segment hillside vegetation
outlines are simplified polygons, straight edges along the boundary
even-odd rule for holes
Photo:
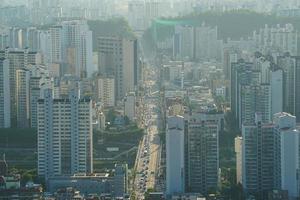
[[[89,24],[90,29],[93,33],[93,44],[94,52],[97,48],[97,38],[101,36],[118,36],[128,38],[134,38],[134,35],[128,24],[126,20],[122,18],[112,18],[114,19],[104,20],[92,20],[88,21],[88,26]]]
[[[146,52],[153,51],[155,41],[161,41],[167,38],[172,36],[174,32],[174,27],[177,25],[188,25],[199,26],[204,23],[209,26],[218,26],[218,35],[220,39],[225,39],[229,38],[234,39],[238,39],[242,37],[246,37],[251,36],[253,31],[262,28],[265,24],[272,25],[281,24],[281,25],[289,23],[293,24],[296,29],[300,30],[300,17],[279,17],[273,14],[265,14],[244,10],[238,10],[234,11],[220,13],[214,12],[209,12],[197,14],[192,14],[187,16],[175,18],[165,18],[159,19],[154,21],[152,25],[145,33],[143,37],[143,44]]]

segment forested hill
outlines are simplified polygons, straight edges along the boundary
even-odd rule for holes
[[[269,14],[257,13],[252,11],[244,10],[237,10],[235,11],[230,11],[221,13],[213,12],[208,12],[199,14],[195,14],[179,18],[169,19],[163,19],[165,20],[189,22],[190,24],[200,25],[204,23],[211,26],[217,26],[219,30],[219,37],[225,39],[229,37],[233,39],[238,39],[241,37],[247,36],[253,32],[253,30],[257,30],[262,27],[266,24],[270,25],[292,23],[296,29],[300,30],[300,17],[279,17],[273,14]]]
[[[104,20],[92,20],[88,21],[88,26],[89,24],[90,29],[93,33],[93,47],[95,51],[97,47],[97,41],[96,41],[99,36],[120,36],[128,38],[134,38],[134,35],[128,24],[126,20],[122,18],[112,18],[114,19]]]
[[[257,30],[262,27],[266,24],[270,25],[292,23],[296,29],[300,30],[300,17],[279,17],[273,14],[266,14],[258,13],[246,10],[239,10],[233,11],[220,13],[214,12],[209,12],[197,14],[192,14],[187,16],[175,18],[165,18],[159,19],[154,21],[152,25],[145,33],[143,39],[144,47],[148,48],[146,51],[151,49],[153,47],[155,39],[159,41],[171,36],[174,31],[174,26],[178,24],[193,25],[197,26],[203,23],[210,26],[218,26],[219,39],[226,39],[229,37],[232,39],[238,39],[242,37],[246,37],[252,35],[253,30]]]

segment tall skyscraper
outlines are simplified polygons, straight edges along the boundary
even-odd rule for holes
[[[272,69],[270,72],[270,76],[271,102],[271,118],[275,114],[283,111],[283,98],[284,100],[283,93],[283,70],[281,69]]]
[[[234,114],[236,119],[238,120],[239,128],[241,128],[243,123],[254,123],[255,114],[256,112],[261,113],[262,119],[262,123],[267,123],[272,121],[273,114],[283,111],[284,97],[284,75],[280,65],[275,64],[272,56],[264,56],[260,53],[256,51],[254,61],[248,63],[243,60],[242,59],[235,63],[231,63],[231,85],[230,89],[231,109]]]
[[[138,31],[142,31],[146,29],[145,24],[144,12],[145,10],[145,5],[144,1],[142,1],[132,0],[128,2],[128,21],[133,30]]]
[[[10,92],[9,67],[9,61],[8,59],[0,58],[0,128],[10,128],[11,126],[11,108],[10,104],[11,102],[10,97],[11,99]]]
[[[185,192],[185,168],[184,161],[185,163],[184,146],[184,130],[185,122],[183,116],[171,116],[167,118],[166,147],[166,194],[168,195],[181,194]]]
[[[264,28],[262,28],[258,31],[254,31],[253,34],[253,39],[255,43],[257,49],[265,54],[270,54],[274,52],[275,51],[282,54],[282,53],[289,52],[293,56],[297,56],[298,52],[298,31],[294,28],[292,24],[287,24],[281,27],[279,24],[270,28],[267,24]]]
[[[219,169],[219,129],[220,131],[219,123],[219,119],[218,114],[200,113],[193,113],[188,120],[187,152],[187,166],[186,171],[188,179],[186,185],[188,192],[194,192],[203,194],[207,194],[211,189],[217,189],[219,181],[219,177],[218,173]]]
[[[274,132],[274,125],[271,123],[262,123],[262,116],[258,113],[256,113],[255,123],[243,124],[242,129],[243,142],[242,157],[242,177],[243,187],[248,194],[258,195],[263,198],[264,192],[270,191],[274,189],[281,189],[281,185],[280,162],[280,136],[278,132]]]
[[[254,69],[254,64],[249,62],[245,62],[242,58],[239,61],[235,63],[231,63],[231,90],[230,88],[231,93],[230,97],[231,109],[234,114],[237,120],[240,128],[242,123],[241,114],[241,105],[240,107],[241,99],[241,86],[246,85],[258,85],[260,82],[261,78],[260,71]]]
[[[67,67],[69,71],[72,74],[82,78],[86,78],[89,74],[90,77],[92,73],[91,68],[93,67],[92,60],[92,32],[90,31],[86,21],[74,20],[76,21],[66,21],[62,22],[63,45],[64,55],[64,60],[69,62]]]
[[[99,73],[105,76],[114,76],[115,80],[115,84],[116,100],[122,100],[126,93],[131,91],[135,91],[135,87],[139,81],[140,73],[138,66],[137,44],[137,40],[131,40],[123,38],[113,37],[98,37],[98,48],[99,70],[98,68]]]
[[[241,128],[242,123],[251,123],[255,121],[255,113],[259,112],[260,113],[261,113],[263,123],[266,123],[271,121],[271,96],[270,85],[264,84],[260,84],[262,85],[244,85],[240,86],[240,100],[239,104],[240,108],[239,112],[240,126]]]
[[[211,60],[209,59],[221,60],[221,51],[223,44],[222,40],[218,40],[217,27],[211,28],[203,24],[200,26],[176,26],[175,29],[173,48],[173,56],[178,57],[182,59],[188,57],[189,59],[204,60]]]
[[[9,37],[7,33],[0,33],[0,49],[4,49],[9,46]]]
[[[29,70],[25,69],[17,69],[16,72],[16,98],[17,118],[17,127],[20,128],[29,128],[30,126],[30,96],[29,91],[30,85],[29,87],[30,81],[30,74]]]
[[[194,59],[195,57],[195,47],[194,31],[194,27],[190,26],[176,26],[175,29],[173,48],[173,55],[175,58],[179,58],[183,59],[187,57],[190,59]]]
[[[47,66],[37,65],[29,65],[28,68],[30,72],[29,88],[30,104],[30,126],[33,128],[37,128],[37,104],[38,100],[41,98],[44,89],[47,89],[52,87],[52,82],[49,76],[49,72]]]
[[[38,111],[38,175],[46,178],[53,176],[68,175],[72,175],[76,173],[93,173],[92,126],[92,104],[90,99],[80,99],[75,91],[71,91],[68,98],[53,99],[52,90],[49,89],[44,91],[44,98],[39,100],[37,109]]]
[[[278,113],[274,115],[275,133],[280,135],[281,156],[281,188],[288,191],[289,199],[296,199],[300,196],[299,191],[299,187],[300,179],[299,181],[300,159],[299,155],[300,149],[299,141],[300,137],[300,133],[296,126],[296,117],[291,115],[287,113]]]
[[[36,64],[37,60],[37,54],[36,52],[32,52],[27,49],[18,49],[18,50],[7,48],[4,50],[0,50],[0,58],[5,58],[9,60],[9,70],[10,76],[9,74],[10,85],[11,105],[11,110],[12,126],[16,126],[17,122],[17,109],[16,90],[16,70],[18,69],[25,68],[30,64]]]
[[[49,28],[49,36],[50,43],[49,41],[50,47],[50,57],[49,59],[51,63],[62,63],[63,61],[63,37],[62,26],[53,26]]]
[[[256,195],[265,200],[268,192],[275,190],[284,190],[288,191],[289,199],[294,199],[299,198],[299,169],[300,159],[299,154],[300,150],[299,141],[300,133],[296,125],[296,117],[287,113],[282,112],[274,114],[273,123],[262,123],[261,116],[258,112],[256,115],[256,119],[255,123],[249,124],[243,124],[242,132],[243,136],[242,141],[242,183],[246,193]]]
[[[231,80],[231,63],[236,63],[238,58],[238,54],[235,52],[227,48],[224,48],[223,53],[223,70],[225,77],[225,79],[230,80]]]
[[[298,121],[300,120],[300,91],[299,93],[300,87],[300,57],[296,57],[290,56],[288,53],[283,56],[281,56],[277,58],[278,66],[282,68],[283,70],[283,98],[284,96],[283,103],[283,111],[290,113],[296,116]]]
[[[115,81],[113,77],[99,77],[96,81],[96,86],[97,90],[96,95],[97,93],[97,97],[103,105],[107,107],[111,107],[115,106]]]
[[[195,27],[195,58],[199,60],[211,60],[209,59],[217,60],[221,60],[221,50],[223,45],[223,41],[222,40],[218,40],[218,31],[217,27],[212,28],[208,26],[204,26],[206,25],[204,24],[201,25],[203,26]]]

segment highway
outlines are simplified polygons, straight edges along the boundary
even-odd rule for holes
[[[140,143],[136,160],[136,174],[133,185],[133,188],[136,198],[140,200],[144,199],[144,195],[148,189],[155,189],[156,177],[158,173],[159,166],[160,160],[161,147],[161,143],[159,135],[159,129],[158,125],[159,123],[158,106],[159,102],[158,98],[151,96],[151,88],[155,85],[155,81],[151,80],[147,82],[147,93],[144,98],[143,115],[143,119],[146,133],[142,139]]]

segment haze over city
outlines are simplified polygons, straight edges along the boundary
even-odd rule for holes
[[[298,200],[300,196],[300,0],[67,0],[0,0],[0,200],[41,200],[115,200],[119,199],[136,200]]]

